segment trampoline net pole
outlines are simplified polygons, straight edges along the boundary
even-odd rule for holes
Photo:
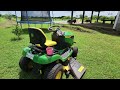
[[[30,27],[29,23],[28,14],[26,10],[26,16],[28,24],[28,29]]]

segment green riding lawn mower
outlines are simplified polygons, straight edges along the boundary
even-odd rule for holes
[[[54,33],[52,35],[52,40],[47,40],[46,37],[45,33],[40,29],[38,28],[30,27],[32,28],[28,28],[29,35],[31,44],[23,49],[22,56],[19,62],[19,65],[22,70],[26,72],[34,72],[34,74],[39,74],[39,77],[42,79],[63,79],[63,75],[65,75],[68,79],[70,75],[75,79],[81,79],[84,74],[86,70],[86,68],[76,60],[77,55],[78,51],[78,49],[77,47],[73,47],[71,46],[75,43],[74,40],[74,35],[70,32],[64,32],[60,30],[60,27],[55,28],[57,29],[52,29],[55,27],[50,27],[48,30]]]

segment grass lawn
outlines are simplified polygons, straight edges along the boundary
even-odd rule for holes
[[[92,32],[90,33],[86,32],[82,32],[69,29],[65,28],[62,28],[63,31],[72,31],[75,36],[75,40],[77,43],[73,45],[79,47],[79,51],[77,59],[77,60],[84,65],[87,69],[86,73],[83,78],[84,79],[120,79],[120,38],[119,36],[114,36],[106,34],[103,34],[99,32],[84,28],[86,30],[88,30]],[[19,60],[22,54],[22,52],[23,48],[29,45],[29,37],[25,30],[21,37],[24,39],[18,41],[14,41],[13,38],[16,37],[12,32],[12,31],[14,28],[14,26],[10,25],[6,26],[2,26],[6,23],[4,21],[4,24],[0,24],[0,70],[0,78],[3,79],[23,79],[23,78],[27,79],[32,78],[34,79],[34,77],[32,77],[31,73],[28,73],[22,72],[20,68],[19,67]],[[46,31],[45,32],[48,38],[50,38],[51,33]],[[24,25],[23,28],[26,28],[27,26],[28,25]],[[48,25],[44,25],[43,27],[48,27]],[[40,25],[37,25],[37,27],[40,27]]]

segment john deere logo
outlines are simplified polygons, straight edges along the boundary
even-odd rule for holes
[[[31,37],[34,37],[34,34],[31,34]]]

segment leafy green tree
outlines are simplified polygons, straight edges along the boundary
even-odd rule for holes
[[[83,19],[83,15],[81,13],[79,17],[81,18],[79,19]]]
[[[9,20],[13,19],[12,18],[12,15],[7,14],[6,13],[3,17]]]
[[[16,26],[13,32],[14,32],[14,33],[17,37],[18,41],[19,40],[22,38],[20,37],[22,33],[22,28],[21,30],[17,24]]]
[[[107,16],[100,16],[99,18],[100,20],[109,19]]]
[[[96,20],[98,16],[96,15],[95,15],[91,18],[94,20]]]

